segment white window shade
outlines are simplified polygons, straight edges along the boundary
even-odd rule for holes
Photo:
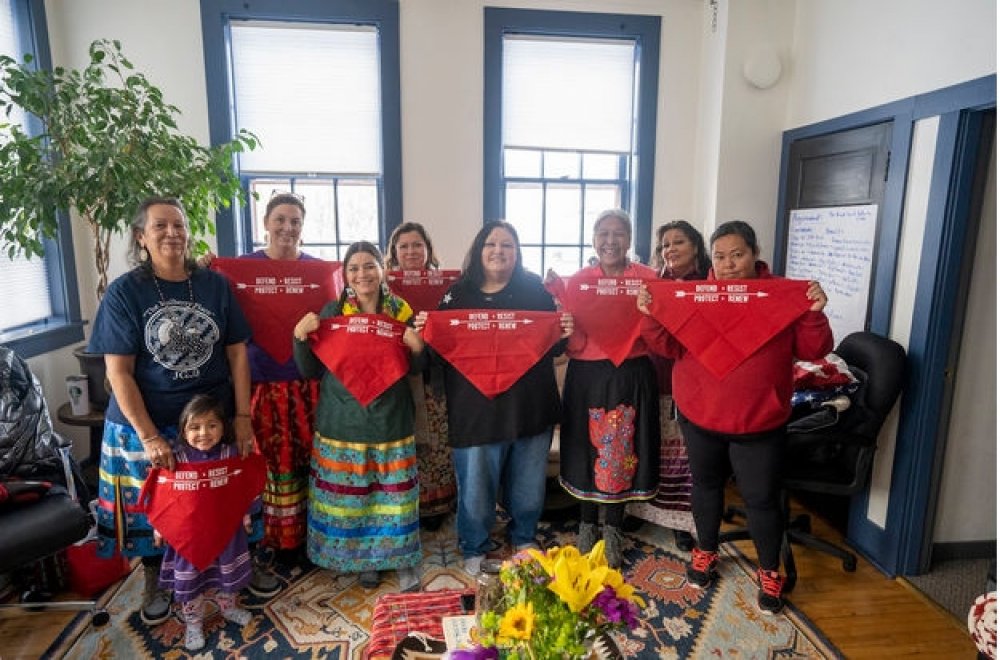
[[[378,34],[375,28],[365,26],[276,24],[234,21],[231,28],[236,124],[255,133],[261,139],[261,148],[241,155],[240,170],[258,172],[355,173],[381,173],[380,99]]]
[[[52,312],[47,274],[44,261],[37,257],[30,260],[20,257],[10,261],[5,253],[0,258],[4,262],[0,279],[0,333],[31,323],[41,321],[51,316]]]
[[[627,41],[509,35],[503,39],[503,142],[505,146],[522,146],[600,151],[631,152],[635,61],[635,43]]]
[[[20,256],[12,260],[8,259],[5,245],[0,255],[0,332],[46,319],[52,314],[51,300],[45,263],[42,258],[26,259]],[[0,0],[0,53],[11,57],[20,62],[23,58],[16,33],[12,3],[6,0]],[[10,117],[10,123],[23,125],[25,113],[15,108]],[[0,130],[0,141],[5,138]]]

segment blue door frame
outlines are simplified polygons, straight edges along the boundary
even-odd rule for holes
[[[992,75],[783,133],[775,246],[784,246],[788,228],[784,208],[786,182],[784,178],[791,145],[794,141],[892,120],[891,158],[878,230],[876,262],[873,273],[873,301],[869,330],[887,337],[890,329],[913,126],[917,120],[938,116],[939,124],[909,343],[907,380],[902,397],[885,529],[867,519],[868,493],[857,496],[851,504],[847,535],[853,546],[889,576],[917,574],[929,558],[929,540],[933,527],[933,511],[942,465],[937,459],[945,440],[942,430],[947,403],[943,376],[959,303],[951,293],[958,289],[970,212],[969,189],[975,172],[977,149],[985,112],[996,107],[996,75]],[[776,247],[773,261],[776,272],[784,272],[784,251]]]

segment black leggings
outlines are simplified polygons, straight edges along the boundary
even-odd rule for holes
[[[581,509],[581,522],[596,524],[599,522],[599,510],[603,509],[605,513],[605,524],[614,527],[621,529],[624,520],[625,512],[625,503],[601,503],[586,501],[581,501],[580,505]]]
[[[691,505],[698,537],[698,548],[707,551],[718,551],[719,533],[724,507],[724,492],[729,477],[734,474],[746,507],[748,528],[757,552],[759,565],[766,570],[778,570],[785,521],[781,509],[780,479],[786,434],[783,427],[769,432],[743,435],[721,434],[699,427],[679,414],[679,420],[687,449],[692,477]]]

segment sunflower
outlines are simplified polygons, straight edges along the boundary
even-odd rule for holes
[[[509,609],[503,616],[500,623],[498,639],[502,643],[512,641],[527,641],[531,639],[535,618],[534,610],[532,603],[518,603]]]

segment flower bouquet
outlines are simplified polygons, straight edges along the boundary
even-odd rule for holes
[[[468,653],[468,658],[502,657],[537,660],[586,658],[592,644],[602,633],[635,628],[638,624],[639,608],[645,604],[618,570],[608,567],[604,552],[604,541],[599,541],[589,554],[582,554],[573,546],[554,547],[543,553],[535,549],[519,554],[501,568],[496,589],[486,596],[476,632],[480,648]]]

